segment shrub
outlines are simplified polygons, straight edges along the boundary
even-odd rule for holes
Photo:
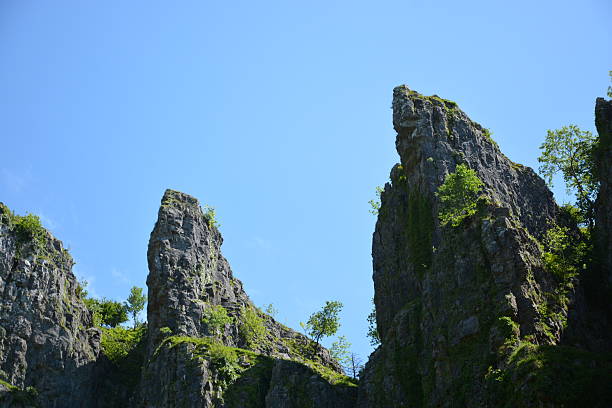
[[[46,231],[42,225],[39,217],[32,214],[28,214],[25,216],[16,216],[14,227],[19,241],[24,242],[29,240],[33,240],[36,246],[40,248],[44,247],[46,240]]]
[[[373,299],[372,298],[373,307],[371,313],[367,317],[368,327],[367,336],[370,340],[370,345],[374,346],[378,346],[381,342],[377,327],[376,310]]]
[[[376,198],[377,199],[370,200],[368,203],[370,204],[371,208],[369,212],[374,215],[378,215],[381,205],[381,195],[384,190],[381,186],[377,186],[375,190]]]
[[[263,319],[260,317],[255,309],[249,306],[243,306],[241,310],[240,332],[246,343],[250,347],[255,345],[265,339],[266,331]]]
[[[115,381],[131,388],[135,386],[139,381],[145,357],[146,336],[147,330],[146,325],[141,325],[135,328],[127,329],[122,327],[110,328],[103,328],[102,332],[101,345],[103,354],[112,362],[116,369],[113,371],[115,376]]]
[[[238,378],[240,373],[240,368],[238,364],[238,357],[237,353],[233,348],[225,346],[223,344],[213,341],[210,345],[208,351],[211,363],[218,373],[220,381],[226,385],[230,384]]]
[[[276,318],[278,311],[271,302],[270,304],[266,305],[264,305],[264,309],[265,313],[274,318]]]
[[[561,279],[566,279],[574,276],[579,273],[581,269],[585,269],[588,263],[589,243],[588,231],[585,231],[581,237],[573,237],[568,228],[555,225],[547,230],[544,239],[544,244],[545,250],[543,254],[543,259],[546,269]]]
[[[103,353],[113,362],[117,364],[121,360],[128,356],[128,355],[138,344],[142,339],[146,331],[146,326],[141,326],[131,329],[127,329],[123,327],[104,328],[101,340],[101,345]]]
[[[172,335],[172,330],[168,327],[161,327],[159,330],[160,333],[165,337]]]
[[[210,228],[214,227],[218,229],[220,225],[216,219],[216,213],[215,208],[205,204],[204,209],[204,217],[206,220]]]
[[[204,311],[204,316],[202,320],[207,326],[210,333],[215,337],[220,336],[222,329],[226,327],[224,325],[232,323],[233,319],[231,316],[228,316],[227,311],[223,306],[219,305],[214,305]]]
[[[460,164],[456,166],[455,172],[447,174],[443,183],[438,189],[436,195],[440,200],[440,207],[439,218],[443,226],[449,223],[454,227],[458,226],[464,219],[476,213],[478,195],[483,185],[482,181],[477,177],[477,173],[473,170],[468,168],[466,164]]]

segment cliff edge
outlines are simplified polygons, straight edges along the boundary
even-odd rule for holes
[[[550,246],[549,231],[578,231],[567,220],[567,214],[557,206],[543,180],[529,168],[513,162],[502,154],[487,129],[474,122],[453,102],[434,96],[426,97],[403,85],[393,92],[393,124],[397,133],[396,146],[401,161],[394,166],[382,195],[372,246],[377,326],[382,345],[372,355],[360,384],[359,407],[543,406],[567,406],[588,401],[600,407],[610,395],[603,378],[610,379],[610,355],[591,353],[609,348],[610,334],[589,320],[590,309],[583,288],[583,280],[590,271],[569,272],[553,270],[544,253],[555,253]],[[473,202],[473,211],[455,224],[440,223],[441,189],[449,174],[457,174],[460,168],[482,182],[479,195]]]

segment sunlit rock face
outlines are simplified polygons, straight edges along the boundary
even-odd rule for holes
[[[256,309],[244,291],[241,282],[235,278],[227,261],[221,254],[222,237],[217,228],[212,213],[203,212],[197,199],[186,194],[168,189],[162,199],[157,221],[150,238],[148,252],[149,274],[147,281],[149,297],[148,310],[149,332],[147,359],[142,376],[139,405],[150,407],[298,407],[305,406],[328,407],[352,407],[356,398],[356,386],[333,385],[334,381],[321,375],[322,371],[341,378],[340,369],[327,350],[312,343],[302,335],[278,323],[271,317]],[[205,320],[206,312],[220,305],[232,320],[216,332]],[[258,338],[250,341],[244,332],[245,315],[256,316],[264,330]]]
[[[29,236],[27,230],[19,231],[15,224],[16,219],[5,205],[0,203],[0,373],[3,381],[23,389],[31,387],[36,389],[38,399],[31,392],[19,391],[11,392],[6,385],[0,389],[0,406],[18,406],[36,401],[43,407],[63,407],[80,406],[91,403],[93,376],[93,366],[99,354],[100,330],[93,327],[91,315],[81,299],[81,289],[71,270],[74,262],[60,241],[39,226],[37,239]]]
[[[497,406],[515,397],[510,390],[522,387],[511,353],[522,356],[517,350],[529,350],[535,355],[549,352],[546,346],[563,343],[568,326],[587,327],[585,312],[587,308],[580,276],[561,279],[547,271],[543,262],[543,239],[549,228],[562,222],[560,212],[543,180],[530,168],[514,163],[502,154],[487,129],[474,122],[453,102],[435,96],[425,97],[403,85],[393,90],[393,124],[397,133],[396,146],[401,161],[393,167],[383,192],[372,245],[376,313],[381,345],[370,358],[360,384],[358,407],[416,407]],[[460,163],[474,170],[483,185],[475,214],[463,220],[458,226],[440,225],[438,188]],[[517,406],[540,406],[536,390],[516,400]],[[575,329],[571,341],[584,344],[584,335],[580,338]]]

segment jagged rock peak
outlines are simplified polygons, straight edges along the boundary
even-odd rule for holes
[[[530,168],[513,162],[501,152],[496,142],[492,139],[490,131],[472,120],[460,109],[456,103],[436,96],[424,96],[402,84],[393,90],[393,124],[397,133],[396,148],[400,157],[400,164],[392,171],[391,178],[403,176],[409,177],[409,183],[432,197],[446,175],[454,170],[457,164],[466,164],[478,173],[479,178],[483,181],[485,192],[489,199],[515,216],[530,233],[537,237],[546,229],[555,218],[558,210],[551,193],[541,178]],[[404,171],[401,175],[398,166]]]
[[[174,205],[188,205],[194,207],[198,207],[200,204],[197,198],[182,192],[170,189],[167,189],[164,193],[161,202],[162,207]]]
[[[528,344],[533,350],[561,343],[584,309],[579,280],[571,275],[560,278],[549,271],[543,261],[543,239],[549,229],[558,223],[560,212],[543,180],[527,167],[514,163],[502,154],[487,129],[470,119],[455,103],[436,96],[424,96],[403,85],[393,91],[393,124],[397,133],[396,146],[401,161],[391,169],[390,181],[382,192],[372,249],[377,327],[382,343],[372,356],[361,379],[359,408],[405,407],[498,406],[503,399],[515,401],[515,406],[533,406],[528,401],[532,394],[505,396],[490,388],[488,371],[504,372],[510,360],[507,353],[522,344]],[[483,184],[477,212],[457,225],[442,225],[440,221],[438,189],[460,163],[472,169]],[[521,389],[524,385],[521,378],[506,386]],[[506,380],[515,374],[509,369]]]
[[[221,254],[221,236],[215,225],[214,213],[208,208],[203,212],[197,199],[181,192],[167,190],[162,199],[157,221],[151,234],[148,250],[149,274],[147,280],[149,291],[148,315],[149,331],[147,351],[148,361],[144,368],[139,392],[141,405],[160,407],[188,406],[199,407],[298,407],[305,403],[323,407],[350,407],[356,396],[355,387],[334,386],[317,371],[331,373],[336,378],[342,377],[338,364],[325,349],[276,321],[256,308],[243,290],[242,283],[234,277],[227,261]],[[216,312],[227,313],[229,318],[220,328],[210,329],[206,314]],[[229,375],[226,367],[220,367],[220,359],[231,366]],[[240,355],[240,363],[226,356]],[[299,390],[288,393],[286,389]]]
[[[202,323],[203,312],[207,305],[221,305],[230,310],[236,310],[250,302],[243,290],[241,282],[234,278],[228,263],[221,253],[222,237],[215,225],[214,216],[210,213],[203,212],[197,199],[187,194],[172,190],[166,190],[162,199],[157,221],[151,234],[148,250],[149,275],[146,282],[149,288],[148,319],[152,341],[160,328],[168,327],[176,334],[191,336],[200,336],[206,334],[206,329]]]

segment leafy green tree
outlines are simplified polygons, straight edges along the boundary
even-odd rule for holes
[[[216,337],[220,337],[222,329],[224,329],[227,324],[232,324],[233,318],[227,314],[227,310],[223,306],[219,305],[214,305],[204,311],[204,316],[202,320],[208,327],[209,332],[210,332]]]
[[[367,335],[370,340],[370,344],[375,347],[381,343],[379,334],[377,328],[376,311],[374,303],[372,310],[367,317],[368,325],[368,330]],[[373,298],[372,301],[373,304]]]
[[[575,193],[577,207],[579,208],[587,221],[590,230],[593,226],[593,207],[595,198],[599,189],[599,185],[593,175],[593,164],[592,153],[597,139],[588,131],[582,131],[575,125],[569,125],[556,130],[548,130],[545,141],[540,147],[542,153],[538,160],[541,164],[538,171],[544,178],[549,186],[553,187],[553,177],[560,172],[565,182],[567,194]]]
[[[100,300],[95,300],[98,304],[99,308],[100,320],[101,324],[111,327],[116,327],[120,324],[126,322],[128,319],[127,311],[124,305],[118,302],[104,298]]]
[[[338,301],[326,301],[326,303],[322,310],[314,313],[310,316],[306,324],[301,322],[300,325],[309,336],[318,344],[319,344],[321,338],[334,335],[340,327],[339,314],[343,307],[342,303]]]
[[[612,86],[608,86],[607,95],[610,98],[612,98]],[[612,82],[612,70],[610,71],[609,72],[610,79]]]
[[[139,287],[133,286],[130,291],[130,294],[125,305],[126,310],[132,317],[133,322],[135,328],[139,323],[138,318],[138,314],[143,310],[145,305],[147,301],[147,296],[143,293],[143,289]]]
[[[330,349],[330,353],[333,358],[343,367],[347,367],[350,362],[350,351],[351,343],[347,340],[345,336],[339,336],[337,341],[333,342]]]
[[[458,164],[453,173],[447,174],[443,183],[438,189],[436,195],[440,200],[440,207],[439,218],[443,226],[449,223],[454,227],[458,226],[464,219],[476,213],[478,195],[483,185],[482,181],[478,177],[476,172],[464,164]]]

